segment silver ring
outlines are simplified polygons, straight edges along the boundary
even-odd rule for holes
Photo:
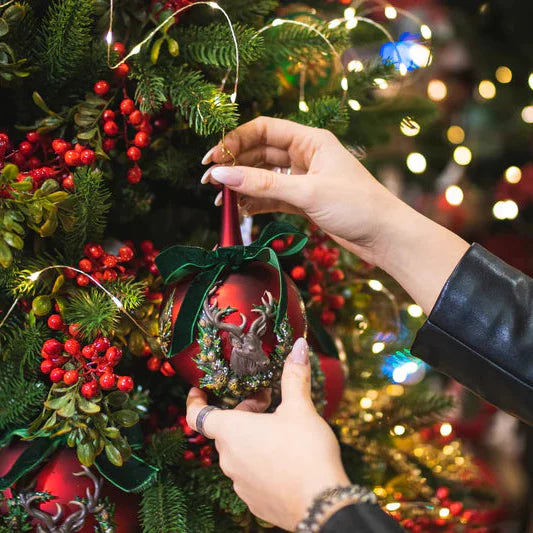
[[[214,406],[208,405],[201,409],[198,414],[196,418],[196,431],[205,437],[208,438],[204,431],[204,426],[205,420],[210,412],[214,410],[218,410],[219,408]]]

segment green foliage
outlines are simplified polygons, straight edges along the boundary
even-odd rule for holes
[[[161,74],[160,68],[154,67],[145,67],[140,63],[136,63],[135,68],[131,74],[138,82],[135,93],[135,99],[139,104],[139,109],[143,112],[153,112],[158,111],[167,100],[167,87],[165,79]]]
[[[141,506],[139,512],[139,517],[143,533],[163,533],[176,532],[185,533],[189,531],[187,528],[187,509],[185,492],[170,480],[168,481],[160,481],[156,484],[143,492]]]
[[[141,281],[136,281],[132,278],[128,278],[124,279],[118,279],[115,281],[107,284],[106,287],[113,295],[119,298],[127,311],[131,312],[139,308],[146,301],[145,292],[146,285]]]
[[[260,24],[263,18],[275,11],[279,3],[279,0],[255,0],[251,2],[248,0],[222,0],[220,3],[223,8],[227,11],[231,19],[235,21]]]
[[[84,68],[92,40],[93,8],[91,0],[55,0],[51,2],[37,38],[38,60],[42,70],[49,83],[56,87],[61,85],[70,78],[74,77]]]
[[[178,27],[175,33],[176,40],[180,43],[181,57],[187,62],[212,66],[231,68],[236,66],[235,46],[228,26],[215,23],[205,26],[198,26]],[[252,28],[237,23],[233,25],[239,48],[239,59],[242,66],[258,60],[261,56],[264,43],[262,37]]]
[[[182,431],[178,430],[164,430],[153,434],[148,452],[149,462],[160,467],[175,465],[183,458],[183,454],[186,444]]]
[[[288,118],[309,126],[323,128],[330,130],[338,135],[342,135],[346,131],[349,122],[349,118],[347,110],[345,106],[338,98],[330,96],[325,96],[308,102],[309,112],[300,112],[289,117]]]
[[[106,185],[101,171],[88,168],[78,168],[74,174],[74,180],[76,191],[74,198],[73,214],[76,222],[72,232],[65,234],[65,252],[72,261],[78,259],[86,242],[101,240],[107,221],[107,215],[111,206],[109,201],[110,193]]]
[[[41,360],[40,351],[43,343],[49,337],[50,331],[43,322],[37,322],[31,325],[15,327],[10,333],[8,337],[3,344],[3,358],[10,358],[14,365],[18,365],[20,375],[26,373],[33,376],[38,376],[38,370]]]

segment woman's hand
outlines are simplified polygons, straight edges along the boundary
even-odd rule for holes
[[[204,422],[204,432],[213,439],[220,456],[220,465],[225,474],[233,480],[235,492],[245,501],[254,515],[287,530],[293,530],[316,495],[328,487],[350,484],[341,463],[339,445],[330,427],[317,413],[311,400],[311,375],[307,342],[303,339],[298,339],[285,363],[281,384],[282,392],[282,403],[272,415],[260,412],[268,408],[269,398],[264,394],[246,400],[233,410],[216,410],[209,413]],[[192,388],[187,401],[187,422],[192,428],[196,428],[196,418],[200,410],[206,406],[206,394],[198,388]]]
[[[260,117],[227,134],[224,145],[219,144],[206,154],[202,163],[216,162],[202,177],[203,184],[209,181],[225,185],[241,194],[241,206],[250,214],[271,211],[282,211],[306,215],[339,243],[365,260],[382,268],[397,280],[428,315],[444,285],[469,245],[456,235],[418,213],[393,195],[372,176],[329,131],[309,127],[279,119]],[[291,175],[273,171],[274,167],[290,168]],[[238,166],[223,166],[233,161],[228,152],[232,153],[238,162]]]
[[[204,175],[201,182],[222,183],[241,194],[240,207],[248,214],[254,214],[275,211],[304,214],[324,230],[369,262],[375,262],[375,253],[382,229],[380,211],[390,211],[400,202],[371,175],[359,161],[330,132],[275,118],[260,117],[237,128],[225,137],[224,146],[220,143],[204,156],[204,164],[216,162]],[[290,169],[291,176],[270,170],[273,166]],[[235,156],[238,166],[222,166],[232,160],[230,153]]]

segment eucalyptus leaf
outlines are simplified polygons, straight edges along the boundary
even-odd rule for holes
[[[85,442],[77,445],[77,455],[78,459],[82,465],[89,467],[94,463],[95,455],[96,455],[95,450],[93,446],[90,442]]]
[[[106,444],[105,447],[105,452],[108,459],[111,463],[119,467],[123,465],[123,459],[119,451],[114,445],[110,444]]]
[[[136,424],[139,420],[139,416],[134,410],[123,409],[112,414],[113,418],[120,426],[125,427],[130,427]]]

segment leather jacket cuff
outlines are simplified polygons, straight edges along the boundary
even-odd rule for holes
[[[354,504],[343,507],[330,517],[320,530],[321,533],[342,533],[365,532],[394,533],[399,533],[404,531],[396,521],[381,509],[378,505],[361,503],[363,504]]]
[[[504,262],[477,244],[473,244],[463,257],[446,283],[428,319],[419,331],[412,347],[412,353],[440,371],[452,377],[491,403],[533,425],[533,280]]]

